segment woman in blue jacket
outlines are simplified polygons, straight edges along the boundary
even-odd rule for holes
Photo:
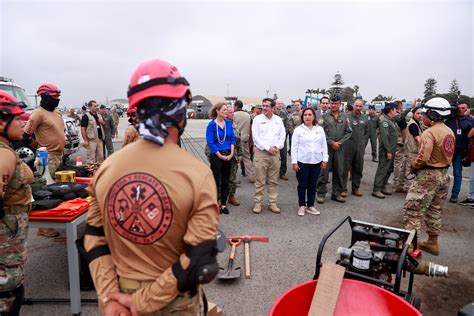
[[[215,179],[218,193],[218,198],[220,201],[220,214],[229,214],[226,204],[229,192],[229,180],[230,176],[235,143],[235,137],[232,126],[232,122],[226,119],[227,115],[227,105],[223,102],[219,102],[212,107],[209,114],[212,119],[207,126],[206,135],[206,139],[207,145],[210,151],[210,166]]]

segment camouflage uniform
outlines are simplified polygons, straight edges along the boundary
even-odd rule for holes
[[[418,144],[416,142],[415,137],[411,134],[409,130],[410,126],[414,124],[418,129],[419,135],[421,138],[422,131],[420,125],[413,119],[411,119],[407,127],[407,134],[405,139],[404,150],[405,155],[404,160],[403,173],[404,171],[404,177],[403,190],[408,191],[411,186],[413,182],[413,178],[410,174],[410,169],[412,164],[416,158],[418,154],[419,148]]]
[[[6,149],[11,151],[15,154],[16,160],[16,166],[9,181],[8,176],[2,175],[8,181],[2,185],[3,187],[0,196],[4,204],[4,216],[0,220],[0,314],[3,315],[9,312],[13,315],[18,315],[23,297],[24,291],[23,285],[25,277],[24,274],[24,266],[27,258],[26,245],[28,222],[28,213],[31,208],[31,203],[24,204],[25,200],[31,201],[32,194],[30,185],[32,181],[33,175],[30,168],[25,164],[11,148],[2,142],[0,142],[0,149]],[[18,198],[22,199],[22,203],[17,202]],[[0,159],[4,163],[5,156]]]
[[[292,113],[288,120],[288,129],[287,133],[289,137],[289,148],[291,149],[292,134],[293,134],[294,129],[300,125],[301,125],[302,122],[301,117],[302,110],[298,112],[296,111]]]
[[[237,175],[238,167],[242,158],[242,152],[241,139],[240,132],[233,123],[233,127],[235,138],[235,142],[236,142],[234,150],[234,154],[232,160],[232,164],[230,176],[229,181],[229,197],[234,196],[236,191],[237,183]]]
[[[454,133],[442,122],[437,122],[421,134],[421,146],[417,157],[412,166],[417,171],[413,184],[410,188],[405,200],[403,217],[405,228],[409,230],[413,229],[420,230],[421,226],[421,219],[426,213],[425,220],[427,228],[427,233],[431,236],[438,236],[441,229],[441,213],[443,206],[448,194],[450,178],[449,178],[448,169],[452,161],[455,143]]]
[[[393,187],[394,189],[403,191],[404,185],[405,185],[404,166],[405,153],[404,148],[404,141],[405,139],[403,130],[400,127],[398,123],[402,122],[406,124],[406,116],[409,111],[410,113],[410,108],[406,110],[396,117],[395,117],[397,133],[397,144],[396,151],[394,157],[394,167],[393,174],[394,172],[393,183]]]
[[[280,177],[285,175],[287,171],[287,144],[286,139],[285,137],[284,146],[280,151],[280,156],[281,160],[280,169],[279,173]],[[279,113],[274,112],[274,114],[278,116],[282,119],[285,130],[285,135],[289,134],[288,133],[288,123],[289,119],[288,115],[285,110],[282,109]]]

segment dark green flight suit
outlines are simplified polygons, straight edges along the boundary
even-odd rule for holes
[[[353,112],[347,115],[352,131],[351,138],[344,143],[344,152],[345,162],[344,166],[342,188],[343,186],[343,192],[347,192],[347,182],[349,169],[351,170],[352,186],[352,191],[358,191],[361,182],[363,171],[365,147],[366,147],[368,135],[368,123],[367,116],[361,113],[358,118]]]
[[[384,114],[380,117],[379,124],[380,139],[379,144],[379,161],[374,181],[373,192],[378,192],[385,191],[387,183],[391,173],[393,172],[395,155],[397,148],[397,129],[395,120],[390,118],[388,115]],[[392,159],[390,160],[387,159],[387,153],[392,153]]]
[[[322,126],[325,132],[328,146],[328,163],[326,169],[322,170],[321,174],[318,180],[317,187],[317,192],[318,196],[325,196],[327,192],[327,185],[330,169],[333,173],[332,186],[332,191],[331,195],[334,197],[339,196],[343,189],[344,156],[344,150],[342,145],[338,151],[334,151],[331,147],[331,145],[337,142],[343,145],[351,138],[352,131],[347,117],[344,113],[340,112],[336,120],[330,111],[323,116],[323,122]]]
[[[370,140],[371,148],[372,160],[375,160],[377,157],[377,130],[379,127],[379,116],[375,113],[373,117],[370,117],[370,115],[367,115],[368,123],[368,137]]]

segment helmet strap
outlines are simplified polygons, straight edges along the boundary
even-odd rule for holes
[[[7,120],[7,122],[2,132],[0,132],[0,136],[4,137],[5,138],[11,143],[14,142],[9,138],[8,133],[8,129],[12,123],[14,119],[14,115],[10,115],[10,116]]]

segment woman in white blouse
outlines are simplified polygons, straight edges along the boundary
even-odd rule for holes
[[[292,137],[291,154],[293,169],[296,173],[298,184],[297,188],[299,205],[298,215],[303,216],[306,212],[315,215],[321,214],[314,206],[316,191],[316,185],[321,169],[325,169],[327,164],[328,158],[327,144],[325,132],[321,126],[317,125],[317,121],[316,114],[313,108],[309,107],[302,110],[302,124],[295,129]]]

